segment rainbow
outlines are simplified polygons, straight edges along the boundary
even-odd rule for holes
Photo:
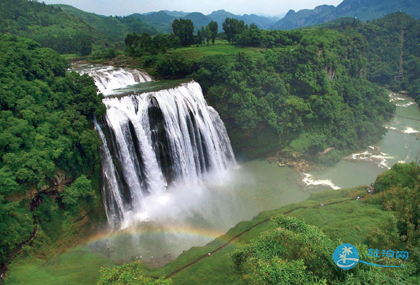
[[[177,235],[184,235],[191,236],[200,237],[212,240],[225,234],[225,232],[211,230],[209,229],[205,229],[189,227],[166,227],[164,228],[133,228],[113,231],[95,234],[87,239],[84,244],[88,245],[98,241],[103,241],[117,238],[126,236],[139,235],[143,234],[148,235],[166,235],[170,234]]]

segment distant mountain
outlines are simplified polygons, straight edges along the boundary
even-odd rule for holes
[[[148,24],[156,29],[161,32],[166,33],[170,33],[171,29],[171,24],[173,20],[177,18],[173,16],[169,15],[164,11],[160,11],[158,12],[154,12],[147,15],[143,14],[140,14],[136,13],[129,16],[131,16],[140,20]]]
[[[86,12],[69,5],[60,4],[56,4],[55,7],[60,7],[64,11],[75,16],[80,19],[99,32],[107,36],[114,41],[123,41],[127,33],[135,32],[139,34],[145,32],[154,35],[159,32],[154,28],[140,20],[133,17],[108,17],[99,15],[92,13]]]
[[[234,18],[239,20],[243,20],[245,23],[249,25],[253,23],[257,25],[259,28],[264,29],[269,29],[272,25],[278,21],[278,18],[274,17],[267,17],[254,14],[249,14],[251,15],[246,14],[242,16],[231,13],[224,10],[219,10],[213,12],[207,16],[217,22],[219,27],[219,31],[223,31],[222,24],[224,22],[226,18]]]
[[[356,17],[363,21],[378,19],[395,12],[404,12],[409,15],[410,15],[416,19],[419,19],[420,15],[420,0],[344,0],[331,14],[325,17],[324,21],[326,21],[342,17]]]
[[[283,19],[280,20],[271,26],[271,29],[276,30],[287,30],[297,28],[303,26],[315,25],[320,23],[319,20],[332,12],[336,7],[329,5],[321,5],[312,10],[310,9],[299,10],[298,12],[293,11],[295,10],[290,10]]]
[[[196,31],[202,27],[203,26],[207,26],[213,19],[201,13],[197,12],[193,12],[182,18],[185,19],[190,19],[193,23]]]
[[[207,15],[209,17],[218,23],[218,25],[219,31],[223,31],[222,27],[222,23],[224,22],[226,18],[234,18],[239,20],[241,17],[241,16],[233,14],[224,10],[219,10],[217,11],[213,11],[211,14]]]
[[[253,23],[257,25],[260,29],[269,29],[272,25],[278,21],[278,18],[274,17],[270,17],[259,16],[255,14],[248,15],[246,14],[240,17],[240,19],[244,21],[248,25]]]
[[[283,18],[286,14],[287,13],[283,13],[272,16],[274,15],[272,15],[261,13],[255,13],[256,15],[268,18],[278,19],[275,21],[277,21]]]
[[[181,18],[186,16],[191,13],[190,12],[176,11],[161,10],[164,12],[169,15],[177,18]]]
[[[280,20],[271,27],[271,29],[292,29],[300,27],[324,23],[328,21],[343,17],[356,17],[363,21],[372,20],[380,18],[391,13],[401,11],[406,13],[417,19],[420,18],[420,0],[345,0],[336,7],[324,5],[323,6],[319,6],[312,10],[301,10],[297,12],[290,10],[283,19]]]

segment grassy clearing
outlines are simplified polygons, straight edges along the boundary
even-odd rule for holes
[[[41,285],[57,284],[64,285],[68,284],[89,285],[96,284],[99,274],[98,269],[102,267],[109,267],[115,265],[112,261],[103,258],[97,254],[92,254],[90,250],[82,248],[78,248],[67,252],[55,258],[46,261],[40,260],[22,261],[17,258],[10,266],[8,273],[8,277],[4,285],[22,284]]]
[[[205,56],[214,55],[225,55],[227,63],[231,63],[235,61],[236,54],[239,52],[243,52],[251,56],[255,60],[265,57],[263,51],[261,48],[243,48],[230,45],[226,42],[216,41],[216,45],[203,45],[187,47],[168,51],[168,53],[180,54],[184,56],[188,59],[193,60],[199,59]]]

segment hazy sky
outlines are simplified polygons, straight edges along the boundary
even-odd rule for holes
[[[207,15],[213,11],[222,9],[237,14],[255,14],[260,13],[274,15],[278,15],[286,12],[291,9],[297,10],[304,9],[312,9],[318,5],[327,4],[336,6],[344,0],[228,0],[137,0],[43,0],[48,4],[68,4],[85,11],[103,15],[116,15],[123,16],[135,13],[145,13],[150,11],[169,10],[173,10],[189,12],[201,12]]]

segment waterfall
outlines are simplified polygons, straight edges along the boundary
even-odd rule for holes
[[[109,223],[115,226],[126,227],[135,222],[142,219],[145,197],[161,195],[172,185],[197,185],[203,182],[204,176],[211,173],[213,180],[222,180],[228,168],[236,164],[230,141],[223,123],[216,111],[206,103],[200,85],[192,81],[171,89],[119,97],[108,97],[102,100],[107,109],[106,115],[98,122],[94,122],[96,130],[103,142],[100,152],[102,165],[103,189],[103,198]],[[171,194],[176,196],[176,191]],[[103,83],[103,79],[97,80]]]
[[[97,67],[85,68],[79,71],[80,74],[87,74],[93,78],[96,86],[97,86],[100,92],[106,96],[114,93],[114,90],[139,83],[152,81],[152,78],[146,73],[135,69],[121,68],[115,68],[111,66],[107,67],[99,67],[95,66]]]

